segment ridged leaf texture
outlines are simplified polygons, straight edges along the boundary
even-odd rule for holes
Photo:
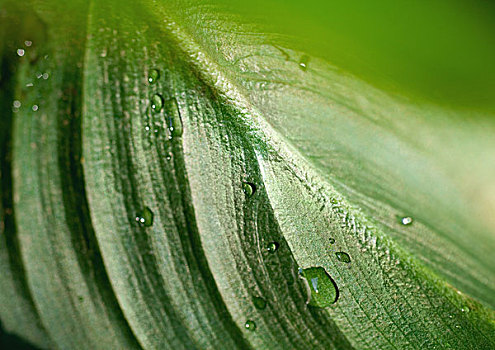
[[[291,39],[269,32],[212,1],[51,1],[1,2],[1,88],[0,319],[5,330],[43,349],[488,349],[495,348],[495,248],[494,223],[481,209],[490,208],[495,160],[495,126],[493,114],[445,108],[420,99],[408,99],[376,88],[317,57],[311,57],[291,45]],[[476,199],[481,187],[489,194]]]

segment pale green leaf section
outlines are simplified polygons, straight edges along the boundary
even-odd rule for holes
[[[443,109],[420,100],[388,95],[343,72],[320,59],[310,57],[305,70],[299,67],[304,54],[280,47],[278,43],[297,42],[296,38],[279,37],[273,34],[257,33],[258,25],[235,16],[226,6],[195,6],[191,1],[190,8],[170,6],[173,13],[182,20],[180,34],[194,42],[190,52],[200,51],[200,69],[209,70],[216,80],[219,72],[267,122],[289,142],[331,183],[363,210],[384,230],[432,269],[446,278],[450,283],[493,307],[495,303],[495,255],[491,253],[495,247],[495,223],[491,214],[495,208],[492,176],[495,172],[495,147],[493,115]],[[400,217],[413,216],[414,224],[407,227],[400,225]],[[215,62],[216,68],[211,69],[210,62]]]

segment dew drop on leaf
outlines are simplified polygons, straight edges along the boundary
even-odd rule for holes
[[[330,244],[334,244],[335,243],[335,239],[333,238],[329,238],[329,240]]]
[[[242,187],[245,194],[248,198],[252,196],[255,192],[256,190],[256,186],[252,183],[247,182],[243,182]]]
[[[157,113],[161,111],[163,107],[163,99],[161,95],[159,94],[155,94],[151,99],[151,107],[154,112]]]
[[[142,212],[137,215],[136,218],[136,222],[137,222],[142,226],[149,227],[153,225],[153,217],[154,215],[150,208],[146,207],[145,207]]]
[[[267,304],[265,300],[261,297],[254,297],[253,299],[253,303],[256,309],[260,310],[264,310],[266,308]]]
[[[401,224],[407,226],[407,225],[411,225],[413,221],[412,217],[404,217],[400,219],[401,223]]]
[[[245,322],[245,327],[247,330],[254,331],[256,328],[256,323],[254,321],[250,320],[249,320]]]
[[[310,56],[304,55],[300,58],[299,62],[299,66],[301,70],[306,71],[308,67],[309,57]]]
[[[170,136],[170,139],[182,136],[183,132],[183,127],[182,120],[179,109],[177,103],[175,99],[171,99],[166,101],[166,109],[168,116],[168,120]]]
[[[153,69],[149,71],[148,76],[148,81],[150,85],[154,84],[156,83],[160,76],[160,74],[159,70],[155,69]]]
[[[349,254],[348,254],[344,252],[337,252],[335,253],[338,260],[345,263],[349,263],[351,262],[351,258],[350,258]]]
[[[323,267],[310,267],[302,270],[301,275],[308,281],[309,287],[311,294],[309,305],[322,308],[327,307],[336,302],[338,298],[338,290],[337,286],[333,280],[328,274]]]
[[[278,250],[279,246],[279,243],[274,241],[275,242],[270,242],[267,247],[268,252],[270,253],[274,253]]]

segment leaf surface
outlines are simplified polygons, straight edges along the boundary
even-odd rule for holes
[[[142,1],[138,3],[110,1],[69,3],[65,11],[74,17],[60,17],[57,0],[31,4],[47,29],[46,38],[15,63],[16,75],[8,81],[22,105],[12,111],[12,146],[6,135],[1,141],[13,152],[11,172],[16,231],[10,231],[20,248],[7,243],[0,252],[20,260],[27,276],[18,288],[25,296],[33,320],[11,316],[17,301],[0,313],[1,321],[13,317],[27,329],[7,328],[46,348],[46,342],[32,335],[36,327],[60,348],[226,348],[488,349],[494,345],[495,268],[493,222],[483,215],[493,204],[488,195],[474,202],[473,195],[483,190],[494,191],[489,175],[494,169],[493,114],[447,109],[418,98],[409,98],[382,91],[316,57],[297,50],[297,39],[264,32],[256,18],[240,18],[232,8],[211,3]],[[336,303],[324,309],[307,302],[320,283],[321,293],[335,286]],[[8,202],[9,181],[2,176],[2,197]],[[306,279],[298,269],[319,272]],[[2,289],[13,279],[2,278]],[[326,275],[333,283],[322,284]]]

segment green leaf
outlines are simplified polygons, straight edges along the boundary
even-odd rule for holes
[[[494,170],[495,126],[492,112],[439,106],[415,96],[381,90],[313,55],[298,49],[299,38],[269,34],[265,20],[252,14],[241,17],[238,7],[215,1],[119,2],[114,0],[62,3],[55,1],[32,1],[24,12],[4,1],[1,10],[18,21],[20,32],[3,28],[2,65],[2,105],[1,204],[2,229],[0,295],[0,318],[7,331],[21,335],[41,348],[150,349],[314,348],[353,349],[488,349],[495,345],[495,255],[494,221],[486,214],[495,207],[491,177]],[[15,51],[24,44],[22,55]]]

